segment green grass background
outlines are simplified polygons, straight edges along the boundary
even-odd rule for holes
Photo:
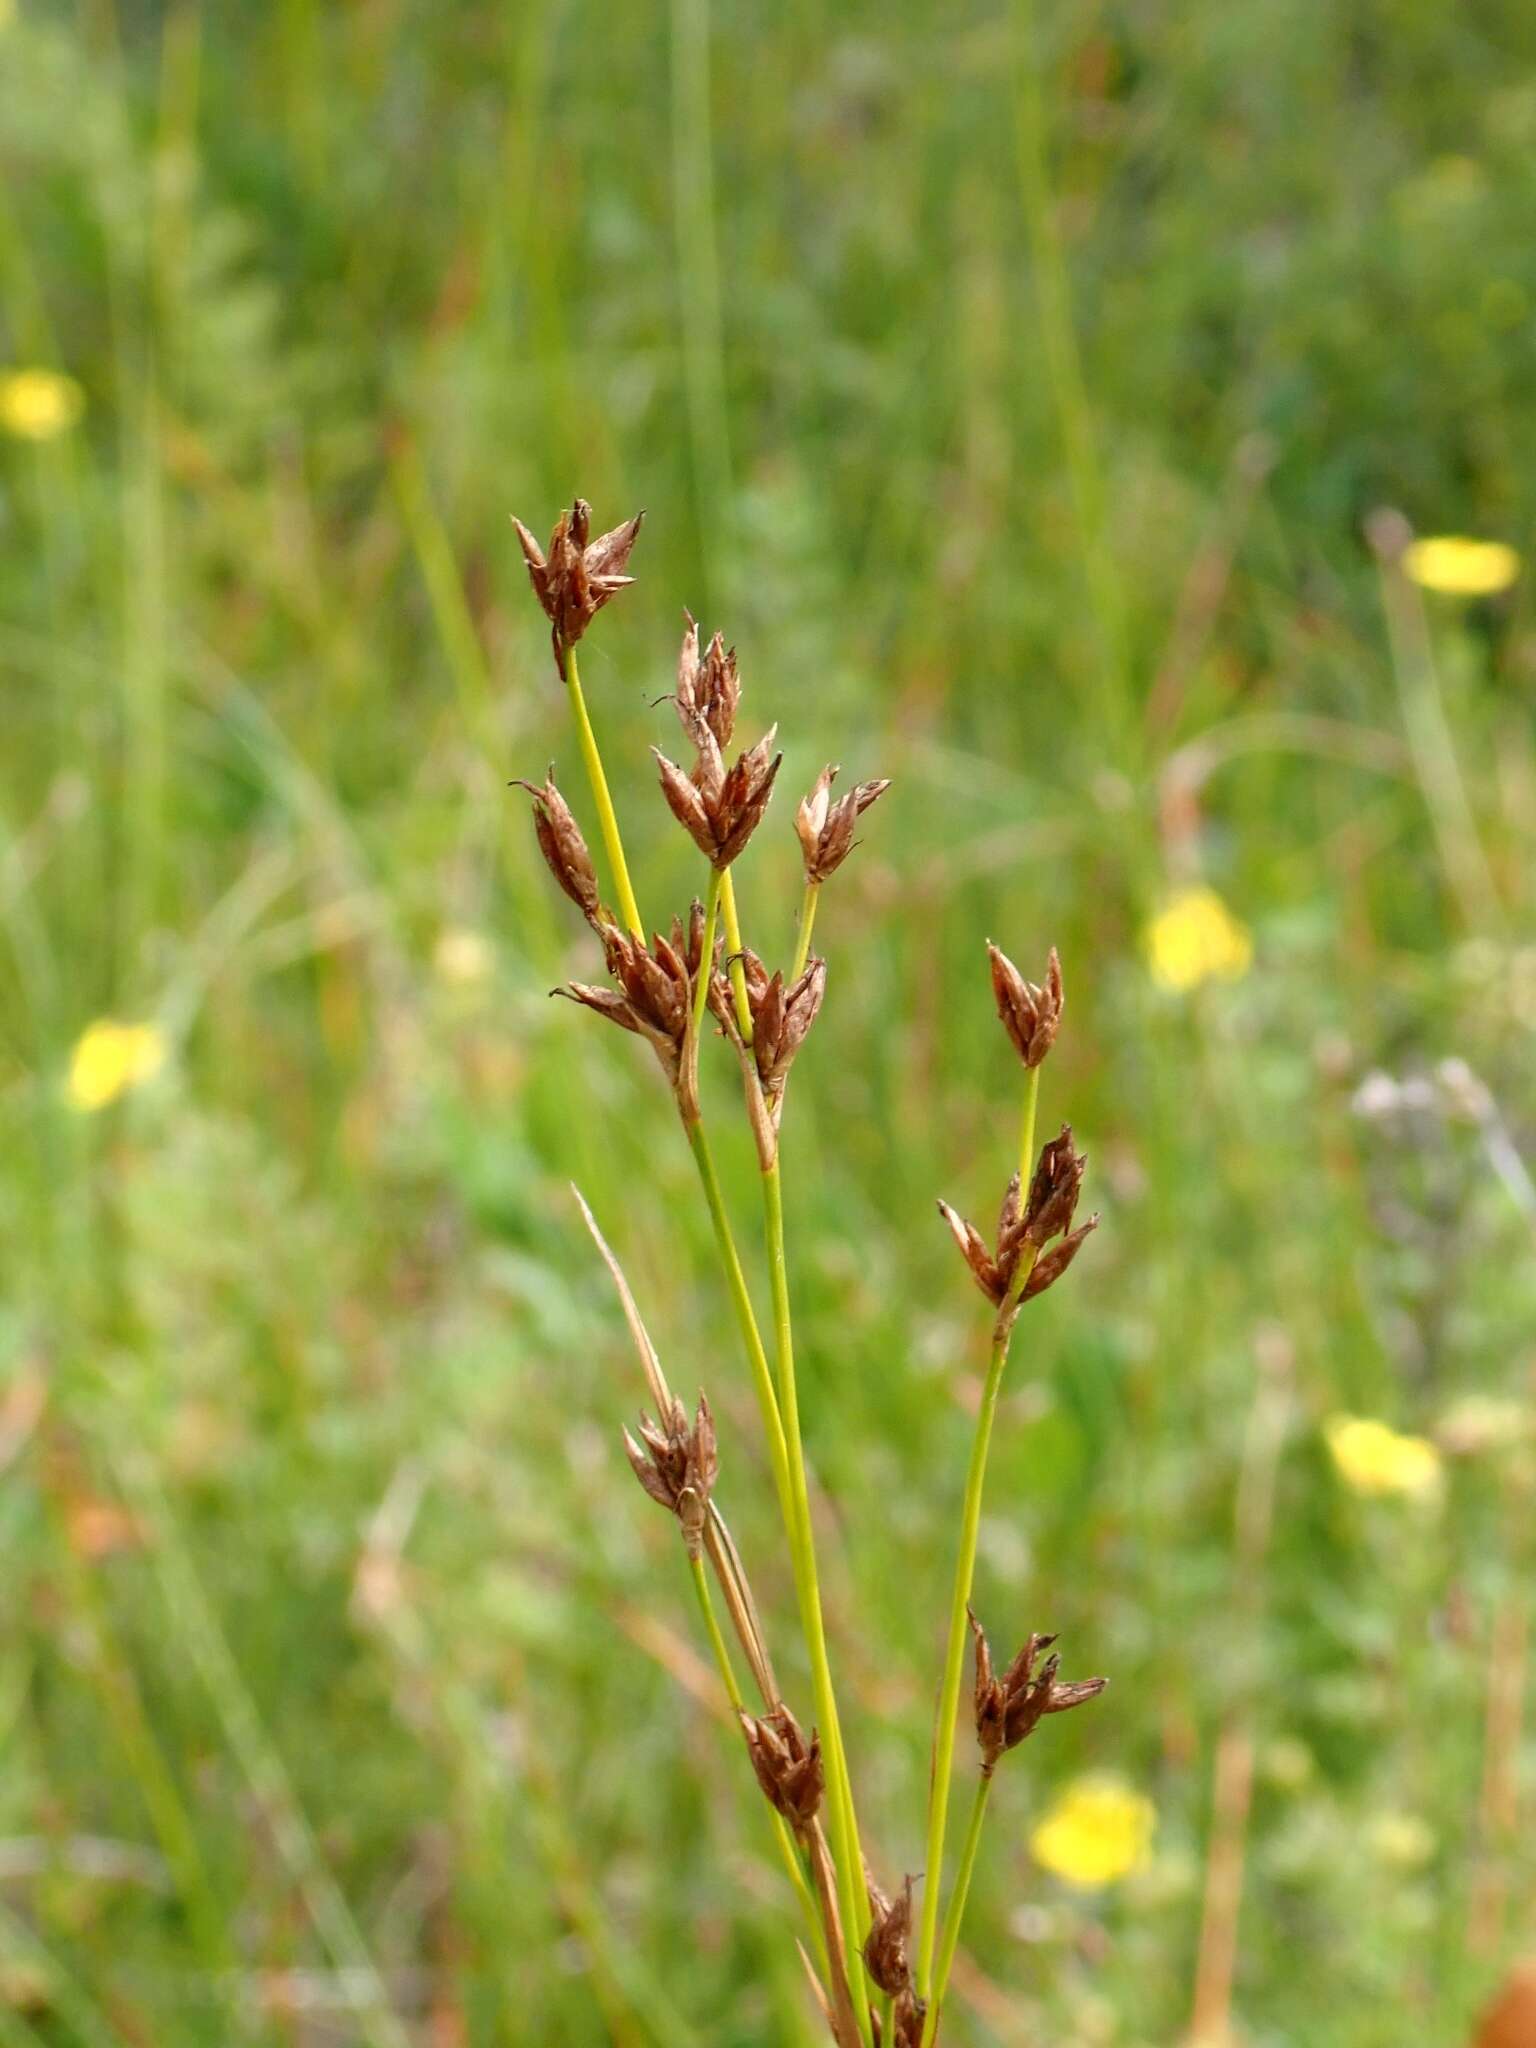
[[[1059,1627],[1070,1671],[1112,1674],[1103,1704],[1045,1729],[1000,1775],[949,2032],[958,2043],[1172,2044],[1190,2013],[1219,1730],[1248,1730],[1257,1757],[1234,2000],[1242,2039],[1315,2048],[1457,2042],[1536,1914],[1530,1839],[1482,1814],[1493,1643],[1518,1644],[1533,1564],[1530,1472],[1506,1455],[1457,1462],[1438,1516],[1342,1491],[1317,1426],[1340,1407],[1427,1431],[1460,1395],[1531,1399],[1532,1227],[1464,1117],[1361,1121],[1350,1102],[1363,1075],[1469,1061],[1517,1147],[1533,1145],[1536,626],[1527,596],[1405,613],[1395,655],[1364,519],[1390,503],[1420,528],[1532,542],[1536,442],[1536,19],[1521,0],[963,5],[150,4],[26,0],[0,33],[0,337],[7,360],[66,368],[89,398],[74,433],[0,456],[0,2044],[758,2044],[811,2038],[787,1907],[739,1746],[718,1723],[675,1538],[626,1473],[616,1431],[641,1394],[618,1314],[566,1188],[579,1179],[624,1260],[676,1382],[706,1383],[723,1424],[723,1487],[795,1697],[806,1691],[748,1390],[685,1150],[644,1049],[544,997],[591,949],[540,865],[509,775],[580,769],[507,514],[543,529],[578,488],[606,523],[646,505],[636,587],[598,623],[583,664],[645,905],[670,911],[699,881],[650,773],[684,602],[739,645],[749,726],[781,721],[782,792],[738,879],[749,940],[782,957],[797,901],[790,803],[826,758],[895,783],[820,911],[831,993],[797,1077],[786,1136],[790,1252],[827,1598],[867,1839],[887,1883],[921,1860],[928,1728],[985,1318],[931,1204],[991,1215],[1014,1144],[1017,1074],[990,1008],[982,936],[1034,967],[1060,945],[1070,999],[1041,1114],[1074,1119],[1105,1224],[1068,1283],[1027,1314],[999,1421],[977,1589],[996,1641]],[[1155,1860],[1122,1887],[1075,1897],[1030,1864],[1027,1829],[1053,1790],[1084,1769],[1116,1769],[1157,1803]],[[1182,999],[1152,986],[1142,932],[1166,890],[1198,875],[1254,932],[1253,972]],[[76,1036],[98,1014],[158,1018],[175,1043],[163,1078],[97,1117],[71,1111],[60,1086]],[[1285,1410],[1264,1567],[1236,1561],[1233,1501],[1266,1359]],[[705,1088],[756,1275],[754,1172],[721,1059]],[[445,932],[488,948],[483,980],[444,975]],[[1530,1815],[1531,1737],[1505,1753]]]

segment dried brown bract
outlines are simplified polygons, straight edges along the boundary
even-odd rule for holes
[[[824,1780],[820,1740],[814,1729],[808,1742],[790,1709],[781,1702],[765,1716],[755,1717],[743,1712],[740,1717],[754,1771],[768,1800],[798,1832],[807,1829],[815,1819],[823,1798]]]
[[[685,613],[686,627],[679,656],[677,689],[674,700],[683,730],[701,757],[723,752],[733,737],[741,690],[735,648],[726,649],[721,633],[716,632],[701,656],[698,626],[691,614]]]
[[[1027,1069],[1039,1066],[1050,1050],[1056,1036],[1064,1006],[1064,994],[1058,954],[1053,946],[1049,956],[1044,987],[1029,982],[1000,950],[989,942],[988,948],[994,996],[1001,1020]]]
[[[707,1400],[701,1392],[695,1419],[690,1428],[684,1405],[676,1399],[660,1423],[654,1423],[642,1412],[639,1424],[641,1442],[624,1430],[624,1445],[632,1467],[648,1496],[677,1516],[690,1558],[700,1557],[709,1503],[719,1471],[715,1430]]]
[[[692,776],[654,747],[663,792],[673,813],[714,867],[722,872],[739,856],[764,815],[783,756],[772,752],[776,727],[725,770],[720,748],[705,725],[708,744]]]
[[[1064,1124],[1058,1137],[1044,1147],[1032,1179],[1027,1204],[1022,1200],[1019,1174],[1012,1176],[1000,1211],[995,1249],[990,1249],[978,1230],[942,1200],[938,1205],[983,1294],[1000,1310],[1011,1300],[1026,1301],[1044,1292],[1070,1265],[1085,1238],[1098,1226],[1096,1213],[1074,1232],[1071,1228],[1087,1159],[1076,1151],[1070,1127]],[[1062,1241],[1044,1250],[1057,1236]]]
[[[917,1996],[915,1989],[910,1986],[896,1998],[893,2014],[893,2027],[890,2044],[886,2043],[877,2026],[876,2037],[877,2048],[921,2048],[924,2024],[927,2012],[927,2001]]]
[[[760,1085],[771,1109],[777,1109],[792,1062],[814,1023],[825,996],[826,959],[813,955],[797,980],[787,986],[780,970],[770,976],[760,958],[749,949],[743,949],[740,958],[753,1030],[751,1049],[745,1048],[739,1034],[731,989],[724,973],[717,972],[711,986],[710,1007],[737,1048],[750,1053]]]
[[[1068,1711],[1100,1695],[1108,1681],[1101,1677],[1075,1682],[1058,1681],[1059,1657],[1045,1654],[1043,1663],[1036,1663],[1058,1640],[1054,1635],[1031,1634],[1001,1678],[995,1677],[986,1635],[972,1610],[967,1609],[975,1644],[975,1723],[984,1776],[990,1777],[1000,1757],[1028,1737],[1044,1716]]]
[[[562,678],[566,673],[566,650],[580,640],[597,612],[635,579],[624,573],[644,516],[643,512],[594,540],[590,538],[591,507],[580,497],[557,519],[546,555],[529,529],[520,520],[512,519],[522,547],[533,589],[551,623],[555,660]]]
[[[1087,1162],[1085,1156],[1076,1151],[1070,1125],[1064,1123],[1057,1138],[1048,1142],[1041,1151],[1019,1227],[1024,1240],[1038,1249],[1071,1228]],[[1010,1187],[1010,1196],[1016,1204],[1017,1187]],[[1005,1209],[1004,1230],[1010,1227]]]
[[[551,872],[564,893],[576,904],[590,923],[596,923],[602,915],[595,867],[575,817],[555,783],[553,764],[542,786],[517,777],[514,785],[529,791],[539,847]]]
[[[894,1902],[872,1881],[867,1884],[873,1920],[863,1950],[867,1970],[876,1987],[889,1996],[898,1997],[909,1988],[910,1980],[908,1943],[911,1921],[913,1878],[908,1874]]]
[[[686,1121],[698,1119],[696,1048],[691,1030],[694,981],[700,970],[706,914],[697,899],[691,907],[687,928],[674,918],[670,939],[655,933],[649,947],[611,923],[600,924],[607,968],[617,987],[605,988],[574,982],[554,991],[600,1014],[624,1029],[646,1038],[656,1053]]]
[[[853,836],[859,817],[890,788],[889,779],[878,779],[857,784],[834,803],[829,792],[840,770],[833,764],[822,770],[811,792],[799,803],[794,824],[802,848],[807,882],[820,885],[842,864],[855,843]]]

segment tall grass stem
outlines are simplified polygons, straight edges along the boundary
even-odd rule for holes
[[[1009,1350],[1014,1308],[1028,1278],[1032,1259],[1021,1258],[1011,1293],[998,1315],[966,1479],[960,1539],[950,1614],[948,1639],[935,1734],[922,1912],[916,1974],[919,1992],[933,2003],[934,1970],[946,1826],[969,1605],[974,1576],[985,1475],[998,1396]],[[1021,1133],[1021,1174],[1026,1190],[1032,1163],[1039,1071],[1038,1065],[1027,1072]]]
[[[792,1513],[789,1532],[818,1718],[821,1724],[840,1907],[851,1986],[862,1984],[862,1942],[869,1918],[857,1824],[826,1642],[799,1419],[779,1163],[777,1159],[762,1175],[778,1366],[778,1392],[788,1456]],[[866,1999],[857,1999],[857,2015],[863,2040],[871,2042]]]
[[[644,929],[630,879],[618,822],[593,728],[587,710],[574,646],[564,649],[567,687],[583,761],[599,820],[621,914],[630,931],[644,943]]]

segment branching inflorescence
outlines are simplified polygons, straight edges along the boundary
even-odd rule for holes
[[[753,1383],[794,1579],[815,1714],[809,1733],[781,1695],[756,1602],[717,1499],[719,1461],[713,1415],[702,1392],[693,1416],[671,1391],[617,1261],[582,1208],[618,1288],[656,1412],[623,1442],[643,1490],[677,1520],[703,1626],[806,1924],[802,1955],[831,2039],[841,2048],[924,2048],[935,2041],[995,1769],[1046,1718],[1095,1698],[1105,1680],[1060,1681],[1052,1637],[1033,1632],[999,1678],[971,1601],[984,1481],[998,1395],[1019,1310],[1062,1277],[1099,1219],[1074,1223],[1086,1163],[1067,1126],[1034,1157],[1034,1128],[1041,1066],[1056,1039],[1065,1000],[1054,949],[1042,984],[1030,983],[997,947],[989,947],[994,1001],[1024,1070],[1021,1146],[991,1244],[944,1202],[938,1205],[993,1316],[991,1345],[966,1480],[930,1777],[922,1913],[914,1915],[912,1876],[890,1897],[872,1877],[861,1839],[826,1637],[799,1417],[778,1142],[790,1071],[825,1001],[827,963],[809,950],[820,891],[853,850],[859,821],[890,784],[865,780],[834,797],[835,765],[824,769],[795,812],[805,885],[792,966],[773,970],[741,940],[732,869],[764,819],[781,765],[773,729],[729,760],[742,691],[736,656],[717,632],[702,648],[697,623],[687,614],[672,702],[693,760],[687,767],[654,749],[664,799],[705,860],[704,894],[646,939],[574,651],[596,614],[624,587],[640,516],[593,540],[589,507],[580,499],[558,519],[547,551],[516,521],[533,588],[550,622],[556,667],[566,685],[618,907],[604,903],[595,862],[551,768],[542,784],[527,782],[538,845],[555,880],[595,933],[608,982],[573,982],[557,992],[650,1044],[668,1084],[695,1162]],[[772,1304],[772,1367],[713,1163],[698,1086],[700,1048],[705,1035],[722,1037],[735,1054],[762,1184],[764,1246]],[[940,1919],[950,1789],[967,1633],[973,1635],[977,1769],[971,1818]],[[758,1699],[749,1706],[717,1608],[717,1595]]]

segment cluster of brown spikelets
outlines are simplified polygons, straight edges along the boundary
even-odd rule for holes
[[[606,979],[556,991],[650,1044],[676,1103],[699,1173],[757,1398],[793,1570],[814,1699],[811,1731],[781,1695],[755,1598],[717,1499],[719,1463],[714,1418],[702,1393],[692,1417],[672,1392],[617,1262],[587,1216],[619,1291],[655,1408],[623,1442],[643,1490],[677,1520],[712,1654],[743,1731],[747,1759],[767,1802],[789,1883],[806,1917],[801,1952],[821,2012],[837,2048],[927,2048],[936,2037],[990,1784],[998,1762],[1045,1719],[1093,1699],[1105,1680],[1060,1681],[1052,1636],[1032,1632],[999,1677],[970,1599],[987,1453],[1000,1384],[1018,1311],[1063,1276],[1098,1219],[1074,1222],[1085,1166],[1067,1125],[1033,1157],[1039,1072],[1060,1028],[1065,993],[1054,949],[1042,984],[1030,983],[998,948],[988,947],[997,1012],[1023,1066],[1021,1162],[1007,1184],[993,1241],[943,1203],[939,1206],[993,1315],[990,1354],[966,1486],[930,1783],[922,1915],[915,1915],[912,1875],[890,1896],[876,1882],[863,1848],[827,1649],[801,1441],[784,1234],[779,1137],[790,1073],[825,1001],[828,966],[809,949],[819,893],[854,849],[859,821],[890,785],[870,779],[835,795],[836,767],[825,768],[794,814],[806,882],[793,964],[772,970],[740,937],[732,870],[764,820],[782,763],[773,729],[731,757],[742,690],[735,652],[687,618],[672,701],[692,760],[683,765],[654,749],[664,802],[705,860],[706,893],[647,938],[633,895],[620,832],[581,688],[575,649],[598,612],[626,585],[640,516],[593,539],[589,507],[580,499],[557,521],[547,550],[516,521],[532,585],[550,622],[556,667],[568,690],[618,904],[610,908],[581,828],[551,769],[541,784],[526,782],[543,859],[596,938]],[[697,1080],[704,1037],[723,1039],[735,1056],[762,1179],[764,1244],[773,1300],[772,1368],[714,1169]],[[966,1632],[974,1637],[975,1808],[940,1922],[947,1816]],[[757,1698],[748,1705],[717,1597]]]

